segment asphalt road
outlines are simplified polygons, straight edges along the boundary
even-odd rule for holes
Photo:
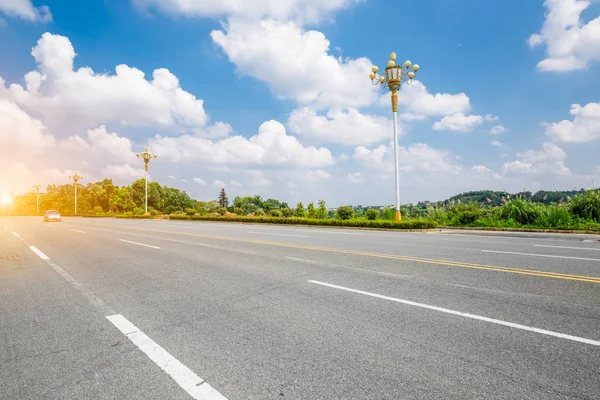
[[[324,399],[600,399],[600,237],[588,236],[544,235],[483,235],[460,232],[416,233],[190,222],[68,218],[60,223],[43,223],[41,218],[0,218],[0,399]]]

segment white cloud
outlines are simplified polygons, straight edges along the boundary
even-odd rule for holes
[[[135,154],[132,149],[133,144],[131,140],[125,137],[120,137],[116,132],[109,133],[104,125],[103,125],[95,129],[88,130],[87,134],[88,139],[92,146],[92,149],[96,152],[103,152],[118,158],[123,161],[134,162],[136,158]]]
[[[567,156],[563,149],[554,143],[550,142],[546,142],[542,144],[542,149],[538,151],[532,150],[528,150],[524,152],[517,153],[518,160],[506,163],[502,166],[503,172],[515,174],[534,174],[564,176],[571,176],[573,172],[563,163]]]
[[[572,121],[566,120],[550,124],[546,124],[546,134],[553,139],[560,142],[569,143],[584,143],[594,141],[600,139],[600,103],[589,103],[584,106],[577,104],[573,104],[569,113],[575,117]]]
[[[344,108],[365,106],[372,103],[376,93],[367,77],[373,63],[366,58],[350,59],[337,58],[329,54],[330,43],[321,32],[303,30],[297,23],[271,20],[251,21],[233,18],[220,30],[211,31],[212,40],[220,46],[241,74],[251,76],[266,83],[280,99],[290,99],[304,105],[310,105],[316,109]]]
[[[215,180],[213,183],[214,186],[220,188],[225,188],[226,185],[225,184],[222,180]]]
[[[528,41],[529,45],[533,47],[545,44],[547,58],[538,63],[538,68],[544,71],[551,71],[562,72],[585,69],[591,61],[600,60],[600,15],[586,23],[581,18],[582,13],[593,3],[588,0],[546,0],[544,4],[547,10],[545,21],[540,33],[531,35]]]
[[[411,85],[404,85],[398,95],[400,118],[406,120],[421,120],[433,116],[443,116],[461,113],[466,113],[471,109],[470,98],[464,93],[455,94],[441,93],[432,94],[428,92],[427,88],[421,81],[414,81]],[[386,94],[380,98],[380,104],[389,106],[391,101],[389,93]]]
[[[364,182],[364,177],[362,173],[360,172],[357,172],[353,173],[348,173],[347,176],[347,180],[352,183],[360,183]]]
[[[399,160],[399,167],[401,171],[407,172],[448,173],[452,174],[460,171],[462,167],[454,162],[447,152],[435,149],[426,144],[418,143],[411,146],[398,148]],[[363,146],[356,147],[353,158],[366,167],[382,170],[393,171],[393,148],[391,143],[389,146],[381,145],[371,150]]]
[[[265,171],[254,169],[252,170],[246,170],[244,174],[248,177],[244,180],[246,181],[248,187],[267,187],[272,185],[272,181],[266,177]]]
[[[287,125],[293,133],[304,136],[318,143],[328,143],[335,142],[350,145],[368,145],[380,142],[392,136],[392,123],[388,118],[361,113],[357,110],[352,108],[345,111],[330,111],[325,115],[319,115],[308,107],[302,107],[293,111],[288,120]]]
[[[534,173],[535,169],[532,163],[516,160],[517,161],[508,162],[503,164],[502,169],[503,172],[509,174],[513,173],[520,174],[527,174]]]
[[[502,142],[501,142],[497,140],[494,140],[490,143],[494,146],[499,147],[503,146]]]
[[[38,69],[25,75],[26,87],[16,84],[10,86],[7,95],[27,109],[42,115],[45,122],[49,127],[58,131],[70,130],[75,131],[112,123],[127,126],[155,127],[168,128],[177,131],[192,131],[196,134],[206,136],[217,135],[222,136],[228,129],[224,124],[213,127],[206,127],[208,118],[203,107],[203,101],[182,89],[177,78],[167,69],[154,69],[152,81],[147,81],[142,71],[122,64],[117,66],[115,75],[99,74],[87,66],[73,71],[73,61],[76,53],[69,39],[63,36],[44,33],[31,52],[38,64]]]
[[[433,130],[440,131],[450,131],[469,132],[473,130],[477,125],[481,125],[485,121],[492,121],[498,118],[490,115],[483,116],[477,115],[465,115],[461,112],[456,114],[450,115],[444,117],[439,121],[435,122],[433,126]]]
[[[45,125],[40,121],[31,117],[16,104],[5,99],[0,98],[0,148],[2,148],[3,158],[13,156],[24,156],[30,153],[37,154],[55,146],[56,142],[55,138],[49,134]]]
[[[200,178],[196,177],[195,178],[194,176],[193,181],[202,186],[206,186],[206,182]]]
[[[490,172],[490,169],[483,165],[475,165],[471,167],[471,170],[475,172]]]
[[[176,177],[172,175],[169,175],[168,178],[172,180],[176,179]],[[196,179],[200,179],[198,178],[193,178]]]
[[[14,16],[31,22],[39,21],[44,22],[48,22],[52,20],[52,15],[49,8],[46,6],[34,7],[31,0],[2,0],[0,3],[0,12],[10,16]]]
[[[228,0],[150,0],[132,0],[134,4],[145,9],[152,8],[158,9],[168,14],[176,15],[181,14],[190,17],[216,17],[233,15],[251,19],[270,17],[281,20],[294,19],[309,22],[316,22],[322,19],[324,15],[360,2],[361,0],[257,0],[250,1]]]
[[[233,186],[242,187],[243,185],[237,181],[235,180],[230,180],[230,184]]]
[[[506,128],[504,126],[500,125],[495,125],[497,126],[493,126],[490,130],[490,134],[495,135],[497,135],[505,132],[506,130]]]
[[[101,169],[100,172],[102,176],[114,179],[116,181],[129,183],[133,180],[142,179],[145,175],[144,169],[135,168],[128,164],[124,164],[120,165],[109,165]],[[150,181],[150,177],[147,179]]]
[[[201,160],[206,163],[236,165],[276,165],[288,167],[297,167],[302,166],[319,167],[332,165],[334,161],[331,153],[327,148],[305,147],[295,137],[287,135],[285,128],[281,123],[272,120],[263,123],[260,127],[257,135],[247,138],[240,136],[234,136],[216,141],[185,135],[178,137],[163,137],[158,135],[149,142],[159,156],[174,162],[187,162]]]

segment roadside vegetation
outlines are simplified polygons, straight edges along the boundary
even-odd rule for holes
[[[423,202],[401,206],[402,222],[394,222],[394,208],[382,206],[342,206],[331,210],[323,200],[293,205],[274,199],[264,199],[259,195],[236,197],[230,202],[225,189],[220,190],[215,200],[205,202],[192,199],[186,192],[163,186],[155,182],[148,183],[148,196],[149,212],[144,215],[144,180],[140,179],[127,186],[115,186],[109,178],[99,182],[78,186],[78,211],[81,216],[91,217],[144,218],[166,218],[182,220],[209,220],[216,221],[314,225],[399,229],[431,229],[437,227],[509,228],[600,231],[600,192],[596,190],[581,190],[558,192],[540,191],[534,194],[527,192],[511,194],[505,192],[483,191],[463,193],[441,202]],[[64,215],[72,215],[74,206],[74,185],[49,185],[45,194],[40,196],[40,214],[49,209],[56,209]],[[36,193],[29,193],[14,200],[15,215],[36,215]]]

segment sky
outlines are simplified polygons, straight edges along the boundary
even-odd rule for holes
[[[37,184],[65,184],[76,171],[84,177],[83,183],[109,178],[119,185],[144,177],[143,162],[134,154],[148,149],[158,157],[150,162],[150,179],[185,191],[199,200],[215,199],[223,186],[231,197],[256,194],[289,202],[326,200],[330,206],[394,204],[393,126],[389,90],[372,84],[368,76],[374,64],[384,69],[392,52],[421,66],[413,83],[403,85],[398,97],[400,193],[402,203],[442,200],[460,192],[485,189],[510,191],[565,190],[594,187],[600,182],[600,0],[536,0],[526,1],[422,0],[400,5],[396,0],[141,0],[0,0],[0,192],[24,193]]]

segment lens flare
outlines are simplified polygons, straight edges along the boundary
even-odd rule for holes
[[[0,204],[7,205],[11,204],[12,200],[11,196],[9,195],[2,195],[4,196],[0,197]]]

